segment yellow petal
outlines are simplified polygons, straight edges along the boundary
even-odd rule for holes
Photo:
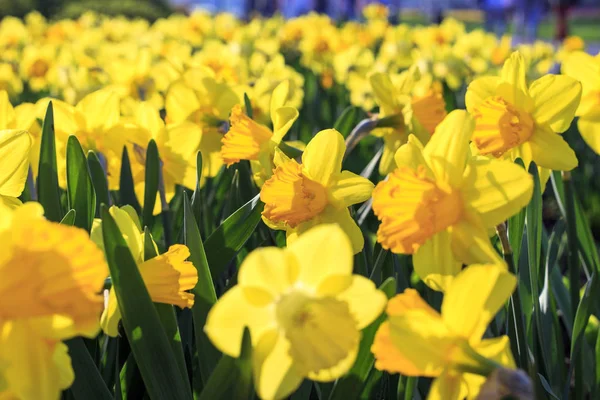
[[[445,291],[454,278],[461,270],[461,263],[456,260],[453,254],[451,244],[451,236],[449,232],[445,230],[433,236],[420,247],[413,256],[413,262],[415,271],[424,282],[426,284],[434,290]]]
[[[141,262],[143,259],[143,253],[144,249],[143,244],[143,235],[139,227],[139,221],[135,221],[129,213],[116,206],[112,206],[109,210],[126,242],[136,262]]]
[[[391,115],[398,106],[398,105],[394,96],[394,86],[387,74],[381,73],[374,73],[369,78],[375,99],[382,112],[387,115]]]
[[[0,90],[0,129],[19,128],[28,128],[28,126],[14,126],[15,118],[15,112],[11,104],[9,99],[8,94],[5,90]]]
[[[509,368],[515,368],[515,364],[510,346],[510,342],[508,336],[502,336],[502,337],[490,339],[485,339],[476,345],[472,346],[475,351],[483,356]],[[479,394],[482,386],[486,381],[486,377],[468,373],[463,375],[467,388],[469,394],[469,398],[473,398]]]
[[[482,77],[476,79],[469,84],[465,97],[466,107],[469,112],[473,111],[474,107],[476,107],[486,99],[495,95],[497,86],[501,80],[497,77]]]
[[[473,264],[469,266],[456,277],[445,294],[442,306],[442,316],[446,324],[454,333],[467,339],[474,345],[479,343],[487,327],[498,311],[506,302],[516,287],[516,278],[506,270],[506,267],[492,264],[484,265]]]
[[[361,203],[367,200],[371,197],[371,193],[374,187],[373,183],[366,178],[360,176],[349,171],[342,171],[341,173],[335,174],[328,192],[330,202],[336,207],[341,208],[349,207],[354,204]]]
[[[533,192],[533,181],[530,175],[521,167],[511,162],[481,157],[472,158],[469,168],[469,172],[462,190],[463,200],[479,213],[485,227],[492,228],[518,212],[529,203]]]
[[[298,118],[299,114],[298,110],[292,107],[282,107],[272,111],[273,133],[272,139],[275,143],[279,143],[283,138],[297,118]]]
[[[275,326],[275,317],[274,310],[269,307],[258,307],[254,306],[248,302],[244,294],[242,287],[238,285],[226,292],[211,309],[208,314],[204,330],[213,344],[221,351],[226,354],[233,357],[239,357],[242,338],[244,327],[249,327],[254,347],[263,333]]]
[[[600,154],[600,120],[591,120],[580,118],[578,122],[578,127],[581,135],[585,142],[589,146],[597,153],[595,154]]]
[[[118,337],[118,324],[121,319],[121,315],[120,310],[118,306],[118,302],[114,291],[111,287],[109,294],[107,305],[103,312],[101,316],[100,323],[102,329],[105,334],[112,337]]]
[[[222,144],[221,142],[222,136],[213,128],[203,128],[199,146],[199,150],[201,151],[203,163],[202,167],[202,176],[203,178],[216,176],[223,165],[223,160],[220,153]]]
[[[274,247],[267,247],[257,249],[249,254],[245,259],[240,268],[238,279],[239,284],[243,287],[249,287],[262,289],[271,296],[269,300],[272,301],[291,287],[294,283],[298,275],[297,266],[293,260],[289,260],[285,250]],[[260,305],[260,299],[257,299],[253,304]],[[245,295],[252,301],[249,291]]]
[[[341,172],[342,161],[346,148],[343,137],[339,132],[334,129],[327,129],[319,132],[311,139],[302,155],[303,172],[311,179],[321,184],[326,187],[330,184],[332,175]]]
[[[275,399],[282,399],[287,397],[296,390],[304,378],[294,366],[293,361],[289,355],[290,344],[284,336],[277,333],[277,331],[271,331],[261,337],[252,354],[253,362],[254,384],[259,397],[266,400]]]
[[[14,197],[20,196],[24,188],[28,173],[29,159],[29,154],[32,144],[32,139],[30,135],[27,131],[11,130],[0,130],[0,160],[2,160],[2,165],[0,169],[0,195]]]
[[[324,224],[311,229],[304,233],[296,240],[288,246],[287,250],[294,255],[298,266],[298,275],[297,280],[306,286],[312,288],[317,289],[322,282],[327,278],[331,276],[351,276],[353,267],[353,254],[351,244],[349,238],[341,228],[334,224]]]
[[[515,105],[514,99],[518,99],[521,95],[527,93],[527,88],[526,75],[527,67],[524,59],[522,55],[519,51],[515,51],[511,55],[505,62],[500,74],[502,81],[508,83],[512,86],[512,90],[515,92],[508,101]]]
[[[350,240],[353,254],[359,253],[364,248],[364,238],[360,228],[350,214],[349,209],[348,208],[340,209],[335,209],[332,207],[328,207],[321,217],[323,223],[336,223],[344,232]]]
[[[182,81],[177,81],[171,85],[166,96],[165,105],[167,117],[170,122],[180,122],[187,119],[193,112],[200,108],[200,104],[197,97],[196,92]]]
[[[392,130],[392,133],[387,134],[383,136],[383,151],[381,159],[379,165],[379,174],[385,176],[396,168],[395,162],[395,154],[406,140],[406,135]]]
[[[460,374],[455,372],[447,371],[435,379],[432,384],[427,399],[430,400],[463,400],[467,394],[467,388],[465,383]]]
[[[595,57],[583,51],[579,51],[569,54],[568,56],[561,66],[562,73],[578,80],[582,83],[584,91],[593,90],[600,88],[600,64]]]
[[[455,258],[465,264],[486,263],[502,263],[502,260],[496,251],[492,246],[486,229],[478,216],[467,214],[466,218],[455,225],[451,228],[452,238],[452,248]]]
[[[357,275],[353,275],[351,285],[337,296],[337,299],[345,302],[349,305],[350,311],[357,323],[358,330],[362,330],[377,318],[382,312],[387,302],[386,295],[381,291],[377,289],[375,285],[370,279]]]
[[[547,129],[537,126],[529,141],[522,146],[526,145],[530,146],[532,158],[538,166],[555,170],[565,171],[569,171],[577,167],[578,161],[574,151],[563,138],[562,136]]]
[[[290,90],[290,79],[285,79],[278,84],[273,90],[271,97],[270,103],[271,119],[275,127],[275,120],[276,118],[274,114],[276,110],[280,108],[285,106],[288,99],[289,94]]]
[[[154,106],[147,102],[140,102],[137,107],[135,115],[136,123],[150,132],[154,136],[164,127],[164,123],[160,116],[159,112],[155,108]]]
[[[445,325],[440,315],[428,306],[420,298],[417,292],[413,290],[407,290],[402,294],[391,299],[388,305],[389,337],[392,344],[402,356],[395,360],[388,359],[386,363],[394,365],[395,370],[405,374],[435,377],[442,373],[447,365],[448,355],[454,345],[455,338]],[[376,359],[381,353],[377,349],[376,343],[374,343]]]
[[[425,147],[423,154],[427,161],[430,168],[437,179],[449,184],[453,187],[459,187],[462,178],[469,152],[469,141],[473,132],[474,126],[474,122],[467,112],[462,110],[455,110],[449,114],[438,126],[431,139]]]
[[[427,167],[427,163],[423,155],[424,147],[415,135],[409,135],[408,142],[400,147],[396,152],[394,156],[395,163],[399,167],[406,166],[413,170],[417,170],[421,165]],[[433,179],[433,175],[430,172],[429,177]]]
[[[581,99],[581,83],[571,77],[560,75],[546,75],[533,82],[529,89],[529,93],[534,101],[534,108],[533,117],[537,125],[544,125],[548,124],[553,131],[558,132],[563,132],[568,129],[575,115]]]
[[[104,130],[110,128],[118,122],[120,117],[120,107],[118,94],[110,89],[101,89],[86,96],[77,104],[76,109],[83,114],[86,121],[87,129],[91,131],[96,130]]]
[[[325,369],[320,370],[316,372],[308,372],[308,378],[314,381],[321,382],[331,382],[346,374],[355,363],[358,352],[358,346],[351,350],[346,357],[333,367]]]

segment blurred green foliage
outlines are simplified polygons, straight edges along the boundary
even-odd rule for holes
[[[153,21],[159,18],[167,16],[173,11],[167,0],[0,0],[0,18],[7,16],[23,17],[29,12],[34,10],[38,11],[48,18],[54,19],[63,18],[76,18],[85,12],[89,10],[112,16],[121,15],[132,18],[136,17],[143,18]]]

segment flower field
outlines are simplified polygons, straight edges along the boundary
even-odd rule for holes
[[[316,13],[288,20],[278,17],[241,21],[228,14],[211,15],[201,12],[149,22],[87,13],[76,19],[49,21],[36,12],[21,19],[6,17],[0,23],[0,399],[270,399],[319,400],[364,399],[595,399],[600,393],[599,336],[600,262],[593,219],[600,193],[597,174],[600,150],[600,57],[586,53],[584,40],[572,36],[558,46],[542,41],[518,45],[452,19],[430,26],[393,25],[384,6],[365,7],[363,21],[338,22]]]

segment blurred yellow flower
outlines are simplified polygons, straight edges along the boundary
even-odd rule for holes
[[[151,299],[156,302],[176,305],[181,308],[191,308],[194,303],[194,295],[185,291],[195,288],[198,278],[197,271],[193,265],[186,260],[190,254],[189,249],[183,245],[172,245],[167,252],[148,260],[144,259],[144,234],[141,228],[138,216],[133,208],[129,206],[118,207],[112,206],[109,211],[116,222],[138,267]],[[113,336],[118,336],[118,325],[121,315],[115,291],[112,287],[109,293],[107,305],[100,319],[101,326],[106,335]],[[104,249],[101,220],[96,219],[92,227],[91,238],[100,248]],[[156,249],[156,244],[152,242],[152,246]]]
[[[264,183],[259,196],[265,204],[262,219],[271,229],[285,230],[289,244],[307,230],[316,225],[324,223],[337,223],[346,233],[351,240],[354,253],[358,252],[363,248],[364,240],[361,230],[351,216],[347,207],[368,200],[374,185],[367,179],[348,171],[341,171],[342,161],[346,148],[342,135],[333,128],[319,132],[308,144],[302,156],[302,163],[288,158],[279,150],[275,156],[275,169],[271,178]]]
[[[238,284],[223,295],[208,314],[205,330],[210,339],[219,350],[233,357],[239,356],[244,326],[249,328],[252,341],[253,372],[256,391],[262,399],[281,399],[288,396],[307,378],[316,381],[332,381],[345,374],[355,362],[361,336],[361,330],[371,323],[382,311],[386,302],[386,296],[367,278],[352,274],[353,266],[352,245],[344,233],[337,225],[322,225],[309,231],[286,249],[271,247],[257,249],[246,258],[239,270]]]
[[[469,86],[466,95],[466,106],[475,119],[475,129],[472,139],[479,154],[514,160],[521,157],[527,169],[531,161],[535,161],[538,166],[556,170],[570,170],[576,167],[578,163],[575,153],[559,133],[563,132],[570,126],[581,98],[581,84],[572,78],[561,75],[546,75],[528,85],[526,79],[526,64],[520,52],[514,52],[504,65],[500,77],[485,77],[474,80]]]
[[[473,122],[466,112],[457,110],[450,113],[438,128],[425,148],[412,134],[408,143],[401,147],[396,154],[395,159],[398,168],[391,173],[386,181],[380,182],[373,191],[373,212],[382,221],[377,233],[377,239],[383,247],[395,253],[412,254],[415,271],[426,284],[436,290],[445,290],[455,275],[459,273],[463,264],[482,262],[501,262],[489,239],[487,231],[516,213],[530,201],[534,185],[531,176],[519,166],[510,162],[480,157],[471,158],[469,151],[469,140],[473,131]]]
[[[476,397],[487,375],[499,367],[515,368],[508,336],[490,339],[481,339],[488,325],[510,296],[516,285],[516,278],[499,265],[471,265],[456,278],[445,293],[440,314],[428,305],[414,289],[407,289],[389,301],[386,311],[389,319],[379,327],[371,349],[376,358],[375,367],[380,370],[411,376],[435,377],[427,399],[457,400]]]
[[[0,130],[0,160],[2,160],[0,171],[0,204],[13,207],[20,205],[22,203],[17,198],[23,192],[27,178],[29,162],[29,155],[32,144],[32,137],[27,131],[10,129],[12,130]]]
[[[575,52],[567,57],[562,66],[562,72],[580,81],[582,85],[582,95],[581,102],[576,112],[579,117],[578,122],[578,127],[581,135],[587,144],[598,154],[600,154],[600,55],[592,56],[583,52]]]

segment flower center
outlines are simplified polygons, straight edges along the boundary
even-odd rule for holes
[[[427,177],[425,167],[419,166],[417,172],[407,167],[400,167],[391,173],[387,181],[379,183],[373,192],[373,209],[376,215],[382,221],[377,233],[377,239],[385,249],[391,249],[394,253],[412,254],[424,243],[434,235],[446,229],[457,222],[461,217],[463,208],[461,196],[458,191],[440,188],[435,181]]]
[[[328,205],[326,189],[320,184],[305,177],[302,172],[302,166],[292,159],[276,167],[272,177],[265,182],[261,190],[260,198],[266,204],[262,215],[271,221],[284,223],[293,228],[302,222],[309,220],[319,214]]]
[[[481,154],[501,157],[504,153],[528,140],[533,133],[534,125],[534,120],[529,114],[518,109],[500,97],[489,97],[479,106],[475,109],[473,114],[476,124],[472,139],[479,150]]]
[[[351,351],[356,348],[360,339],[360,333],[357,328],[357,324],[351,314],[347,303],[329,297],[321,298],[312,298],[301,292],[295,291],[283,296],[276,305],[276,316],[279,326],[284,330],[286,338],[290,341],[290,354],[299,368],[306,372],[314,372],[333,367],[346,358]]]
[[[44,77],[49,69],[48,63],[44,60],[38,59],[33,63],[29,69],[29,72],[30,76],[35,77]]]
[[[438,124],[444,119],[447,114],[445,107],[445,102],[441,92],[430,88],[424,96],[416,96],[412,98],[412,107],[414,115],[422,126],[431,134],[433,134]]]
[[[263,145],[269,141],[272,136],[272,132],[266,127],[257,123],[246,115],[242,110],[241,105],[236,105],[232,110],[230,118],[230,129],[224,136],[222,140],[223,145],[221,149],[221,155],[225,163],[229,166],[242,160],[257,160],[260,152]]]

